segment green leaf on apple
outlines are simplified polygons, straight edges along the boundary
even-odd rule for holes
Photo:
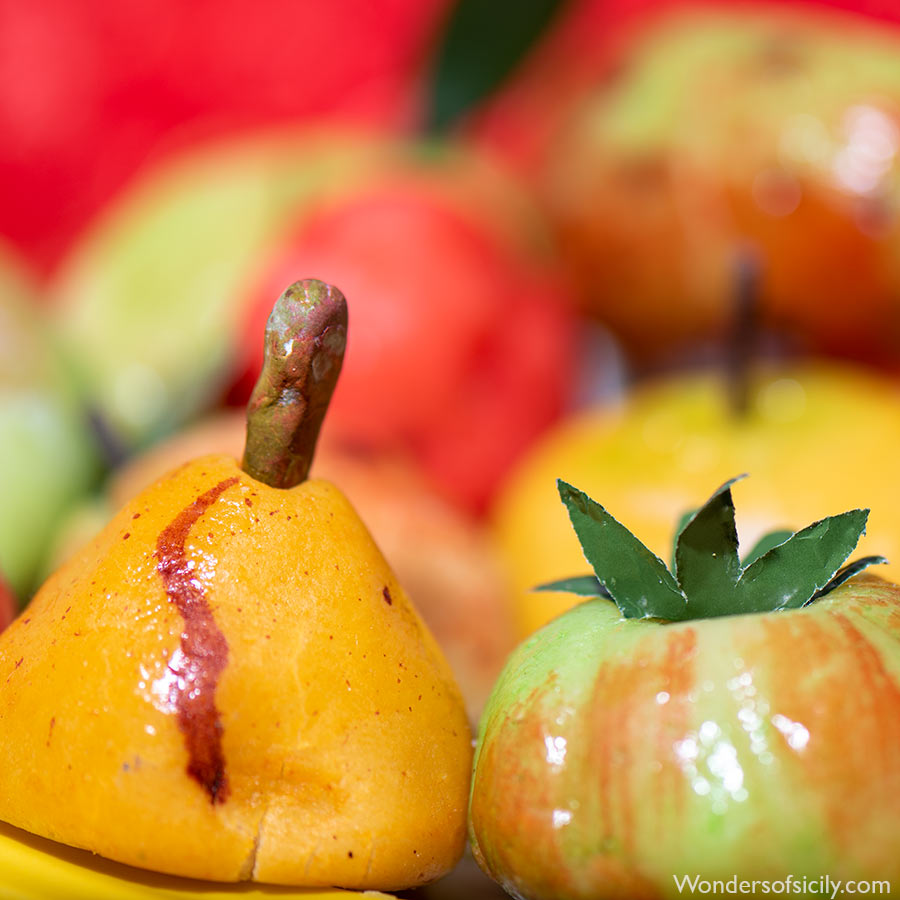
[[[800,607],[830,582],[855,547],[865,528],[869,510],[855,510],[823,519],[797,532],[786,541],[771,549],[744,569],[738,584],[742,612],[756,612]]]
[[[783,543],[791,537],[793,532],[789,530],[783,529],[773,531],[761,537],[758,541],[746,555],[743,560],[744,567],[748,566],[764,555],[775,547]]]
[[[743,572],[738,554],[738,540],[731,486],[739,478],[734,478],[721,485],[707,502],[694,513],[678,533],[675,543],[675,578],[690,608],[692,618],[713,616],[721,597],[733,593]]]
[[[601,506],[581,491],[563,481],[558,481],[558,488],[585,555],[598,579],[627,618],[662,618],[675,621],[686,618],[686,597],[665,564]]]
[[[583,597],[594,597],[599,596],[612,600],[612,596],[595,575],[587,575],[561,579],[543,584],[535,588],[536,591],[552,591],[572,593]]]
[[[742,475],[721,485],[701,508],[683,517],[677,530],[672,571],[595,500],[560,479],[558,490],[594,575],[563,579],[540,586],[538,590],[568,591],[583,596],[605,596],[612,599],[626,618],[653,618],[675,621],[799,608],[812,602],[871,565],[887,562],[882,556],[869,556],[841,568],[864,532],[869,510],[857,509],[823,519],[795,533],[780,530],[762,537],[741,562],[731,487]]]
[[[522,2],[485,2],[481,0],[455,0],[435,55],[428,92],[426,129],[432,134],[445,133],[468,111],[493,92],[527,54],[565,4],[566,0],[526,0]]]
[[[846,581],[853,577],[872,565],[888,563],[888,559],[878,554],[861,558],[845,566],[821,589],[802,605],[808,605],[838,587]]]
[[[673,542],[670,569],[674,571],[676,566],[675,559],[675,549],[677,546],[679,536],[684,528],[698,510],[691,509],[684,512],[680,517],[675,530],[675,536]]]

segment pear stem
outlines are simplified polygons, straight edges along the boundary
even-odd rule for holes
[[[242,468],[250,476],[272,487],[286,489],[303,482],[308,476],[319,432],[341,369],[347,336],[347,311],[345,299],[339,290],[321,281],[310,279],[293,283],[276,301],[266,325],[263,369],[250,398],[247,413],[247,435]]]

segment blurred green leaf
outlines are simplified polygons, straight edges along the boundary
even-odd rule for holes
[[[457,0],[446,24],[436,55],[428,88],[426,129],[431,135],[446,132],[467,112],[496,89],[534,45],[567,0]]]

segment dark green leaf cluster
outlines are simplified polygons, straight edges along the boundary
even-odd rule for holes
[[[765,535],[741,561],[731,489],[737,477],[723,484],[701,508],[683,517],[676,535],[672,571],[596,501],[560,479],[557,486],[585,555],[596,574],[557,581],[541,586],[539,590],[569,591],[584,596],[605,596],[612,599],[626,618],[656,618],[673,621],[800,608],[871,565],[887,561],[881,556],[866,557],[840,569],[864,532],[869,510],[858,509],[825,518],[795,533],[780,531]]]

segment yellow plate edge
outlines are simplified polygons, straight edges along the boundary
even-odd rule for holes
[[[282,900],[347,900],[356,897],[391,899],[389,895],[372,890],[362,893],[331,889],[302,889],[249,883],[223,884],[172,877],[119,864],[87,852],[41,838],[0,822],[0,895],[6,900],[164,900],[199,900],[228,900],[235,897],[248,898],[278,897]]]

